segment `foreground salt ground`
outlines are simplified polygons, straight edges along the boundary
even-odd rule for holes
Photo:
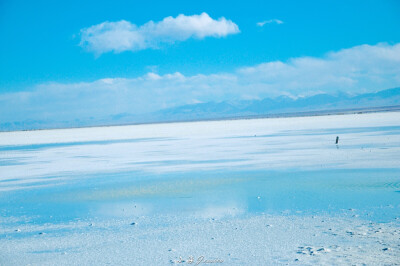
[[[0,260],[6,265],[151,265],[191,264],[210,265],[205,261],[212,261],[218,265],[362,265],[399,265],[400,243],[400,224],[398,219],[388,223],[376,223],[352,218],[356,211],[352,210],[347,214],[339,217],[325,216],[262,215],[249,217],[235,218],[184,219],[169,216],[159,218],[162,222],[146,217],[137,218],[134,225],[131,220],[125,219],[91,222],[83,221],[59,225],[46,224],[35,226],[21,226],[18,231],[6,230],[7,237],[0,244]]]
[[[155,265],[190,264],[210,262],[226,265],[359,265],[363,264],[394,265],[399,262],[400,174],[400,113],[381,113],[312,117],[183,123],[0,133],[0,265]],[[336,136],[340,136],[339,145],[334,144]]]

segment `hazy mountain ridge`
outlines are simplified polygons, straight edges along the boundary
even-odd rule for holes
[[[394,88],[373,93],[369,93],[353,96],[340,92],[335,95],[327,94],[318,94],[313,96],[294,99],[286,96],[281,96],[273,99],[267,98],[260,100],[247,100],[233,102],[209,103],[204,103],[188,105],[167,109],[157,112],[160,118],[163,116],[167,117],[184,118],[188,119],[194,117],[199,118],[226,116],[240,116],[263,115],[282,113],[305,112],[323,110],[330,110],[356,108],[376,107],[385,106],[394,106],[400,104],[400,88]]]
[[[219,119],[237,117],[245,117],[302,112],[311,112],[363,108],[368,108],[400,105],[400,87],[396,88],[379,91],[375,93],[367,93],[354,96],[339,92],[335,94],[318,94],[313,96],[294,99],[286,96],[282,96],[275,98],[267,98],[260,100],[246,100],[202,103],[186,105],[165,109],[155,112],[142,115],[138,115],[127,113],[120,113],[101,118],[78,119],[67,121],[41,120],[32,120],[18,121],[11,123],[0,123],[0,131],[23,130],[91,126],[108,125],[161,122],[178,121],[213,119]]]

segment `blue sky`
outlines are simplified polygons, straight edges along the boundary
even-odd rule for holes
[[[0,67],[0,119],[7,121],[48,118],[50,113],[68,120],[81,115],[91,116],[111,114],[120,112],[143,113],[154,110],[188,103],[274,96],[281,94],[297,96],[326,92],[344,91],[354,93],[384,89],[400,85],[400,45],[400,1],[156,1],[34,1],[2,0],[0,4]]]

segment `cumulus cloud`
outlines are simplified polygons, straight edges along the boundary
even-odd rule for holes
[[[91,52],[98,54],[114,51],[115,52],[132,51],[136,51],[150,48],[154,49],[165,43],[171,44],[177,41],[184,41],[190,38],[202,39],[206,37],[224,37],[230,34],[234,34],[239,33],[239,28],[235,23],[222,17],[216,20],[211,18],[206,12],[199,15],[186,16],[182,14],[175,17],[167,17],[159,22],[150,21],[141,26],[138,26],[128,21],[123,20],[116,22],[105,22],[81,30],[81,37],[80,46]]]
[[[256,23],[257,26],[262,27],[266,24],[281,24],[285,23],[281,20],[277,19],[270,19],[272,20],[268,20]]]
[[[218,73],[207,75],[200,74],[187,76],[179,72],[161,75],[153,72],[134,78],[106,78],[91,82],[85,82],[69,84],[51,83],[39,85],[25,92],[0,94],[0,120],[5,122],[39,118],[66,119],[84,118],[92,116],[97,117],[121,113],[132,113],[137,114],[151,112],[165,108],[198,102],[203,102],[248,99],[259,99],[284,95],[298,96],[309,95],[323,92],[328,93],[342,91],[353,94],[376,91],[400,86],[400,44],[390,45],[384,43],[376,45],[363,45],[328,53],[322,57],[303,57],[293,58],[287,61],[274,61],[241,68],[229,73]]]

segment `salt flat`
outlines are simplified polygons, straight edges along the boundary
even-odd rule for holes
[[[199,257],[228,265],[313,264],[397,264],[400,250],[399,232],[400,194],[400,112],[362,114],[178,123],[13,132],[0,132],[0,204],[1,212],[0,263],[7,265],[35,264],[44,265],[77,264],[81,265],[106,264],[166,265],[193,258],[200,261]],[[335,136],[339,136],[339,144],[335,145]]]

